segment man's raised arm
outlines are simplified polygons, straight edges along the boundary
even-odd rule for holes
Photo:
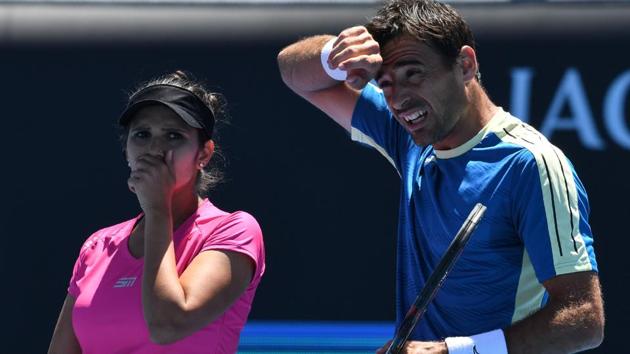
[[[278,62],[282,78],[288,87],[327,114],[341,126],[350,131],[353,111],[361,90],[370,80],[374,78],[381,65],[382,61],[378,44],[363,26],[349,28],[341,32],[338,37],[327,35],[319,35],[303,39],[283,49],[278,56]],[[339,81],[332,78],[324,69],[323,65],[328,65],[329,70],[340,69],[347,73],[346,81]],[[322,49],[330,40],[334,41],[329,55],[325,55],[322,61]]]

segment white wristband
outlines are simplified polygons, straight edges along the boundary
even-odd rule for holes
[[[479,334],[469,337],[449,337],[445,339],[449,354],[508,354],[507,347],[502,329],[498,329],[492,331]]]
[[[334,37],[327,42],[322,48],[320,58],[322,66],[325,71],[329,76],[335,80],[341,81],[345,80],[347,76],[347,72],[338,68],[332,69],[328,66],[328,61],[331,50],[332,52],[332,47],[337,38],[338,37]]]

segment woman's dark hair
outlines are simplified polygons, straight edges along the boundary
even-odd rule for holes
[[[451,6],[432,0],[389,0],[365,26],[382,49],[392,40],[402,35],[409,35],[435,49],[442,55],[445,63],[450,67],[455,64],[462,46],[467,45],[475,49],[475,42],[472,32],[466,22]],[[477,76],[479,81],[479,72]]]
[[[229,118],[227,112],[227,102],[222,94],[215,92],[211,92],[205,88],[203,83],[194,78],[190,73],[179,70],[172,73],[161,76],[150,80],[138,86],[134,91],[129,94],[128,98],[130,98],[140,91],[154,85],[170,85],[179,87],[190,91],[209,107],[213,114],[215,121],[212,139],[215,145],[214,153],[209,163],[198,172],[196,183],[196,190],[198,195],[205,196],[208,191],[223,181],[224,175],[221,168],[225,163],[225,159],[217,142],[218,132],[223,125],[226,124]],[[129,125],[121,127],[120,139],[124,152],[129,130]],[[209,139],[201,129],[197,129],[200,147],[203,147]]]

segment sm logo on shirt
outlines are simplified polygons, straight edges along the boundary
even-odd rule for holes
[[[116,283],[114,284],[113,288],[125,288],[132,287],[134,284],[136,280],[136,277],[123,277],[119,279],[118,279]]]

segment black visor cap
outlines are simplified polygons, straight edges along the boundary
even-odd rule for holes
[[[188,90],[173,85],[163,84],[153,85],[139,91],[131,97],[126,108],[119,118],[119,124],[126,127],[137,112],[142,108],[150,105],[161,104],[167,106],[188,124],[192,127],[202,130],[209,140],[211,140],[214,126],[214,115],[208,106],[202,102],[200,98]]]

